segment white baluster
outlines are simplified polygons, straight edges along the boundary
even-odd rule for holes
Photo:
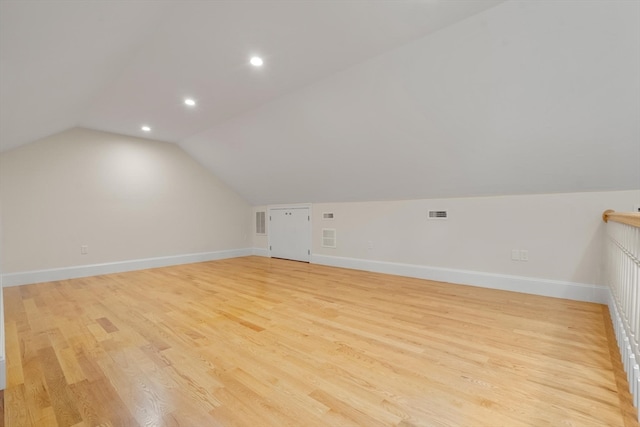
[[[640,408],[640,261],[640,228],[618,222],[609,221],[606,226],[605,267],[605,273],[611,293],[610,304],[610,312],[615,335],[635,406]],[[640,409],[637,416],[640,422]]]

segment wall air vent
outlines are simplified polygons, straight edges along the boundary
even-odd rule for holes
[[[322,214],[322,219],[325,220],[333,220],[334,218],[334,213],[330,212],[326,212]]]
[[[321,246],[323,247],[332,248],[336,248],[336,229],[323,228],[322,231],[322,242]]]
[[[261,235],[267,234],[266,233],[266,212],[262,211],[258,211],[257,213],[256,211],[256,234]]]
[[[430,210],[429,212],[428,210],[428,219],[447,219],[448,217],[448,211],[444,210],[437,210],[439,211],[434,210]]]

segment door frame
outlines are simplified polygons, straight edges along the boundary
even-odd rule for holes
[[[268,230],[267,237],[267,249],[269,258],[272,258],[271,249],[271,229],[270,224],[271,210],[293,209],[308,208],[309,212],[309,231],[308,229],[309,237],[309,263],[311,263],[312,254],[311,250],[313,246],[312,235],[313,237],[313,232],[312,223],[313,219],[312,210],[312,203],[299,203],[297,204],[285,204],[271,205],[267,206],[267,216],[269,217],[268,221],[269,225],[267,229]]]

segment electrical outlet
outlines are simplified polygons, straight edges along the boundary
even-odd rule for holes
[[[82,245],[80,249],[80,253],[83,255],[89,254],[88,253],[88,246],[86,245]]]
[[[516,249],[512,249],[511,254],[511,259],[515,261],[519,261],[520,259],[520,250]]]
[[[372,241],[368,241],[367,244],[367,248],[368,250],[372,250],[374,246],[373,242]]]
[[[528,261],[528,250],[520,250],[520,261]]]

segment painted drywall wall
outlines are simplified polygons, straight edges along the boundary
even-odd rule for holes
[[[604,210],[631,211],[634,205],[640,204],[640,190],[629,191],[577,193],[415,200],[383,202],[325,203],[313,205],[313,254],[471,271],[595,285],[603,285],[602,269],[604,239],[604,224],[600,216]],[[335,228],[337,232],[337,248],[321,247],[322,228]],[[449,217],[445,220],[431,220],[426,217],[429,210],[447,210]],[[528,251],[528,261],[515,261],[511,259],[513,249]],[[336,219],[329,221],[322,220],[322,212],[333,212]]]
[[[218,125],[181,143],[183,147],[246,197],[254,205],[283,203],[387,200],[569,192],[631,190],[640,183],[640,78],[640,1],[593,1],[508,1],[433,34],[359,64]],[[272,72],[265,67],[265,79]]]
[[[75,128],[0,154],[0,214],[2,226],[2,273],[10,273],[58,268],[243,248],[251,246],[247,226],[252,209],[244,200],[176,145],[79,128]],[[81,255],[81,245],[87,245],[88,254]]]

